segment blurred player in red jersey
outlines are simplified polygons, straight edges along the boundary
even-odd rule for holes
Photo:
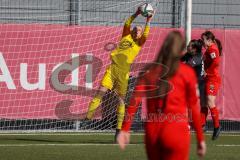
[[[147,155],[149,160],[186,160],[189,158],[190,138],[190,131],[188,127],[188,120],[187,109],[191,110],[193,125],[196,130],[197,139],[198,143],[197,148],[197,152],[199,156],[204,156],[206,152],[206,147],[202,131],[200,119],[200,110],[199,99],[197,95],[197,79],[194,70],[189,66],[180,62],[180,56],[184,49],[184,41],[182,35],[177,31],[173,31],[166,37],[159,54],[155,62],[147,67],[143,73],[138,78],[138,80],[127,110],[121,131],[118,137],[118,143],[123,150],[128,142],[129,144],[130,136],[129,132],[134,115],[143,97],[146,98],[147,104],[147,116],[145,124],[145,140]]]
[[[201,36],[202,39],[206,48],[204,65],[205,63],[205,80],[206,86],[207,106],[204,108],[202,108],[201,113],[202,121],[202,125],[205,126],[208,113],[208,107],[210,110],[213,121],[214,129],[212,140],[213,140],[217,139],[220,133],[221,128],[219,122],[219,112],[217,107],[216,106],[216,97],[220,87],[221,82],[221,78],[219,73],[220,57],[222,53],[222,47],[221,42],[217,39],[215,37],[213,33],[209,31],[205,31]]]

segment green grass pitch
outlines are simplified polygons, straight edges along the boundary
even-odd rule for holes
[[[146,160],[146,158],[143,141],[143,134],[132,134],[131,139],[131,143],[125,151],[121,151],[117,145],[113,143],[113,134],[109,133],[41,133],[36,134],[0,134],[0,159],[3,160]],[[216,141],[210,141],[211,135],[206,135],[208,151],[205,160],[240,160],[240,134],[222,134],[220,138]],[[190,159],[193,160],[198,159],[195,153],[196,149],[196,144],[195,137],[193,134],[191,145],[191,152]]]

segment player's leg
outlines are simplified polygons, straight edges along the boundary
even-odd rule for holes
[[[119,129],[120,130],[122,126],[122,123],[124,119],[125,109],[125,96],[127,92],[128,85],[129,75],[128,73],[120,73],[120,74],[117,78],[116,84],[116,88],[115,89],[118,95],[119,99],[119,104],[117,110],[117,129]]]
[[[206,106],[201,106],[201,116],[202,128],[205,133],[207,129],[206,126],[207,119],[208,113],[208,107]]]
[[[101,85],[101,86],[98,92],[95,96],[90,103],[90,104],[88,108],[87,117],[85,118],[90,119],[92,119],[96,110],[100,105],[103,97],[106,91],[109,89],[111,90],[113,87],[114,81],[114,77],[112,75],[112,69],[111,64],[106,71],[102,80]]]
[[[154,142],[152,142],[152,141],[148,139],[149,140],[145,140],[145,144],[146,152],[148,159],[149,160],[161,160],[161,159],[163,152],[162,148],[159,147],[158,141]]]
[[[124,121],[125,109],[125,97],[127,90],[127,88],[128,80],[122,81],[118,80],[116,86],[116,88],[115,88],[119,98],[119,103],[117,107],[117,123],[115,137],[115,141],[116,143],[116,139],[122,127],[123,119]]]
[[[119,96],[119,104],[117,108],[117,124],[115,136],[115,143],[117,139],[117,137],[122,127],[122,124],[124,119],[125,109],[125,105],[124,98],[123,96]]]
[[[90,120],[91,119],[92,119],[97,108],[100,106],[102,98],[108,89],[105,87],[101,86],[98,92],[95,96],[90,103],[87,114],[86,118]]]
[[[203,130],[204,131],[206,131],[207,130],[206,125],[206,121],[208,114],[208,109],[206,101],[206,97],[205,86],[205,82],[206,81],[202,80],[198,82],[199,86],[200,99],[201,113],[201,119]]]
[[[118,76],[117,77],[116,85],[115,89],[118,95],[119,99],[119,104],[117,108],[117,125],[116,130],[115,139],[116,141],[116,138],[119,132],[122,127],[123,119],[124,121],[125,107],[125,96],[127,92],[128,83],[129,77],[128,73],[121,73],[120,69],[119,72],[120,75]]]
[[[216,100],[216,96],[210,95],[207,96],[208,101],[208,105],[210,110],[213,122],[214,128],[212,139],[213,140],[217,139],[220,133],[221,127],[220,128],[219,117],[219,111],[217,107],[215,102]]]
[[[119,129],[119,131],[122,127],[122,123],[124,119],[125,109],[125,104],[124,99],[125,97],[124,96],[120,96],[119,99],[119,104],[117,110],[117,129]]]
[[[189,159],[190,137],[190,132],[188,127],[187,124],[182,124],[177,122],[177,123],[168,124],[159,132],[163,132],[160,134],[160,147],[163,153],[160,159],[165,160],[187,160]]]
[[[217,139],[220,133],[221,127],[220,128],[219,117],[219,111],[216,105],[216,97],[219,87],[220,86],[216,83],[209,83],[209,85],[207,87],[207,104],[211,113],[212,121],[213,119],[214,130],[213,134],[212,139],[213,140]]]
[[[160,160],[162,156],[163,152],[163,148],[160,148],[160,143],[158,137],[159,128],[157,123],[151,122],[147,122],[145,125],[145,138],[144,136],[146,152],[148,159],[149,160]]]

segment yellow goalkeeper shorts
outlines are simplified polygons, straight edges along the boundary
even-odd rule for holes
[[[126,70],[121,69],[114,64],[110,64],[107,69],[101,82],[101,85],[106,88],[110,90],[114,90],[115,91],[121,96],[125,96],[127,91],[129,76],[129,70],[126,71]]]

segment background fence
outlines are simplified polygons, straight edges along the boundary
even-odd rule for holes
[[[136,5],[137,5],[145,0],[93,0],[95,1],[87,0],[20,0],[16,1],[4,0],[0,0],[0,23],[34,23],[57,24],[61,24],[100,25],[122,25],[123,20],[136,9]],[[240,28],[240,0],[193,0],[192,26],[195,28]],[[157,5],[157,12],[153,24],[157,26],[166,27],[171,27],[176,28],[184,25],[185,9],[185,0],[147,0],[147,2],[151,2]]]

